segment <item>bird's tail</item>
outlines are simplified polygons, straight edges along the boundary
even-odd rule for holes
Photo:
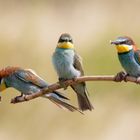
[[[59,107],[63,109],[65,109],[65,108],[72,112],[77,111],[81,113],[82,114],[83,114],[79,109],[74,106],[73,106],[65,101],[70,99],[68,99],[68,98],[64,96],[60,93],[56,91],[52,92],[54,93],[45,94],[43,97],[47,98],[57,105]]]
[[[85,83],[80,83],[78,84],[70,86],[74,89],[73,90],[77,93],[78,102],[80,110],[85,111],[86,110],[90,110],[90,112],[93,108],[94,110],[94,108],[91,103],[88,96],[88,92],[86,88]]]

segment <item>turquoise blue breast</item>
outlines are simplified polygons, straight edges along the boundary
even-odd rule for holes
[[[137,77],[140,76],[140,66],[137,62],[134,56],[134,51],[132,50],[126,53],[118,54],[119,59],[122,66],[129,75]]]

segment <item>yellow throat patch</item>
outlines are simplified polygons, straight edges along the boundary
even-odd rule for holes
[[[7,88],[5,82],[3,80],[0,85],[0,91],[2,91],[6,89]]]
[[[133,46],[123,45],[118,45],[116,46],[118,53],[120,53],[129,52],[132,48],[131,47]]]
[[[73,49],[74,47],[74,45],[70,42],[64,42],[62,43],[58,43],[57,47],[60,48],[69,49]]]

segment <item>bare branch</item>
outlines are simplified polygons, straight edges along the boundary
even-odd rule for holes
[[[111,75],[102,75],[104,76],[99,75],[97,76],[84,76],[80,77],[75,80],[68,80],[63,83],[67,86],[68,86],[78,83],[88,81],[111,81],[118,82],[116,81],[115,80],[115,76]],[[43,90],[35,94],[27,95],[23,97],[21,97],[18,99],[19,100],[13,103],[17,103],[31,100],[32,99],[36,98],[43,95],[54,91],[54,90],[58,90],[58,89],[62,88],[60,84],[58,83],[60,82],[53,84],[47,87],[48,88],[41,89]],[[129,76],[127,76],[125,80],[130,82],[137,83],[137,78]]]

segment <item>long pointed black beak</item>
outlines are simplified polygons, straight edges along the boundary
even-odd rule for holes
[[[117,41],[111,41],[110,43],[114,45],[119,45],[120,43],[120,42],[116,40]]]

